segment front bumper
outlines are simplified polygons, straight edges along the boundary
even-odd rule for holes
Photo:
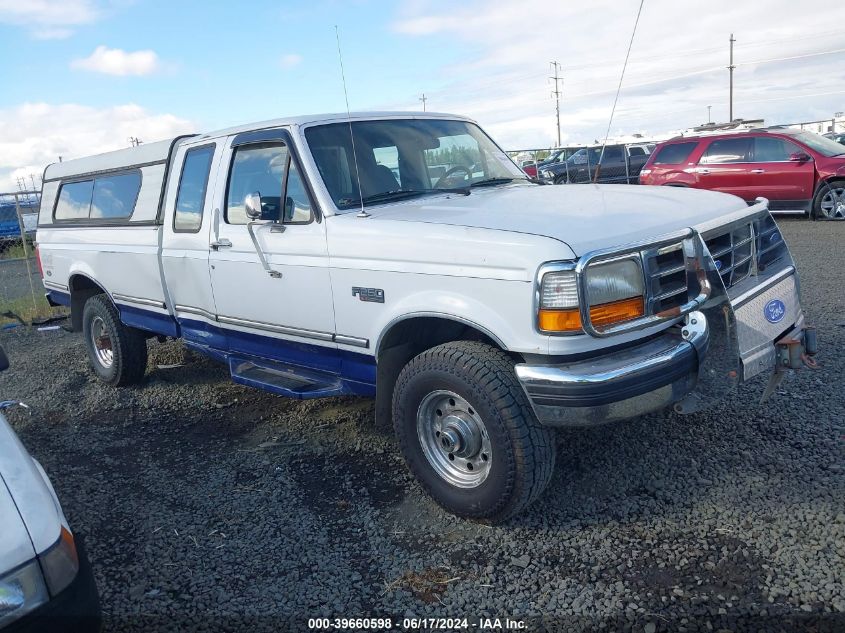
[[[768,398],[787,370],[814,364],[810,358],[815,352],[815,333],[805,326],[798,291],[798,282],[793,262],[787,253],[776,268],[750,276],[744,281],[727,290],[701,237],[694,235],[696,257],[690,259],[689,270],[698,277],[700,293],[680,319],[656,338],[622,350],[572,362],[549,364],[525,363],[516,365],[515,371],[539,421],[545,425],[558,427],[591,425],[626,419],[671,407],[680,413],[693,413],[721,400],[739,384],[762,374],[770,374],[770,382],[762,397]],[[597,337],[607,333],[591,332]]]
[[[597,424],[625,419],[668,407],[684,398],[694,388],[699,365],[699,354],[694,345],[683,339],[679,328],[673,327],[668,333],[643,344],[599,357],[565,364],[547,365],[519,364],[514,368],[540,422],[550,426],[579,426]]]
[[[2,633],[95,633],[101,630],[101,611],[98,592],[90,563],[87,556],[82,539],[76,534],[75,541],[79,562],[79,568],[76,578],[60,593],[38,608],[2,629]]]

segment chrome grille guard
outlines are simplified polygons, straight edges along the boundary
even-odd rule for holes
[[[624,246],[591,251],[579,258],[574,267],[579,296],[579,306],[582,328],[588,334],[599,339],[647,328],[667,322],[674,321],[704,307],[711,298],[719,297],[719,303],[726,299],[726,289],[705,242],[705,235],[715,230],[725,231],[767,216],[768,212],[768,200],[759,197],[754,205],[696,228],[688,228],[652,239],[635,242]],[[592,325],[588,292],[587,271],[590,265],[627,255],[637,254],[642,258],[644,252],[678,245],[682,248],[687,278],[688,300],[676,307],[629,321],[599,329]],[[757,254],[752,254],[755,263]],[[688,298],[694,291],[696,296]],[[647,304],[650,296],[645,296]]]

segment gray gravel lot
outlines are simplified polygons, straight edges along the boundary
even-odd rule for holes
[[[151,358],[145,385],[120,391],[97,383],[89,370],[81,337],[61,331],[40,332],[21,328],[0,334],[13,367],[0,378],[0,396],[24,400],[34,408],[31,418],[19,410],[9,412],[15,429],[50,474],[73,528],[84,534],[101,593],[107,630],[307,630],[307,617],[321,616],[492,616],[530,619],[530,630],[845,630],[845,394],[843,388],[845,337],[845,224],[784,220],[782,224],[800,268],[805,312],[819,330],[821,370],[798,373],[768,405],[757,405],[765,381],[751,383],[711,411],[686,417],[666,413],[618,425],[560,433],[559,461],[548,493],[523,516],[504,526],[489,527],[455,519],[429,501],[409,476],[391,436],[374,429],[371,401],[351,398],[296,402],[230,384],[225,368],[184,352],[178,343],[150,343]]]

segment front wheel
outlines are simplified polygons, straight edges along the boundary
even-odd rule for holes
[[[115,386],[123,386],[138,382],[144,377],[147,361],[146,339],[142,333],[123,324],[116,309],[107,296],[100,294],[92,297],[85,302],[83,313],[83,334],[94,371],[103,382]]]
[[[813,208],[813,219],[824,220],[845,220],[845,181],[836,181],[822,184],[814,199]]]
[[[500,350],[480,342],[460,341],[434,347],[413,358],[400,373],[393,396],[394,426],[401,450],[412,472],[426,492],[446,510],[462,517],[498,523],[516,514],[537,498],[547,486],[554,468],[555,448],[553,432],[539,424],[514,373],[512,361]]]

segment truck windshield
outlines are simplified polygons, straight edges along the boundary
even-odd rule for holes
[[[464,121],[436,119],[352,121],[346,122],[314,126],[306,130],[305,136],[320,173],[336,206],[342,210],[370,204],[381,204],[429,194],[458,190],[466,192],[474,185],[494,186],[518,180],[527,181],[527,177],[478,126]],[[355,154],[353,158],[353,136]]]

